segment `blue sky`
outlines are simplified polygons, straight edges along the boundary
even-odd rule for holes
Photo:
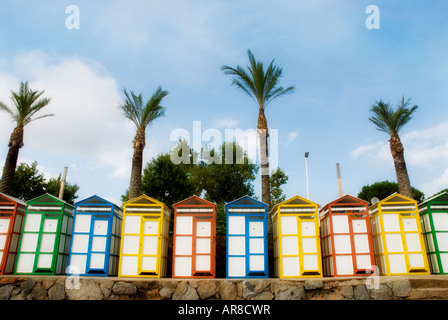
[[[310,200],[323,206],[339,197],[335,164],[340,162],[343,193],[356,196],[363,185],[385,180],[396,181],[387,135],[379,131],[368,121],[371,104],[381,99],[395,106],[403,95],[419,106],[417,113],[401,132],[411,183],[428,197],[448,186],[448,62],[448,18],[448,3],[443,0],[422,1],[346,0],[284,1],[262,0],[255,1],[193,0],[156,1],[45,1],[3,0],[0,5],[0,100],[9,103],[10,90],[18,88],[20,81],[28,80],[32,89],[44,91],[53,101],[46,109],[57,116],[36,121],[25,128],[25,140],[19,156],[19,163],[37,161],[45,177],[56,177],[68,166],[68,182],[80,185],[78,201],[96,194],[117,203],[129,184],[130,167],[135,126],[122,116],[119,106],[123,99],[122,88],[132,90],[148,99],[159,85],[170,92],[164,100],[166,115],[147,129],[147,146],[144,153],[144,162],[172,148],[171,133],[178,128],[193,133],[193,121],[200,121],[202,130],[215,129],[224,134],[225,129],[256,129],[257,107],[251,98],[230,85],[230,77],[219,71],[222,65],[247,66],[247,49],[267,65],[272,59],[283,69],[282,86],[296,85],[296,93],[274,100],[265,111],[270,128],[278,130],[278,164],[290,178],[284,189],[287,197],[307,196],[304,152],[309,152],[308,165]],[[3,168],[9,136],[14,126],[5,112],[0,117],[0,164]],[[365,10],[371,4],[379,8],[379,29],[368,29],[365,24],[370,15]],[[72,16],[65,9],[74,4],[79,10],[79,29],[67,29],[66,20]],[[260,196],[261,185],[257,178],[254,191]]]

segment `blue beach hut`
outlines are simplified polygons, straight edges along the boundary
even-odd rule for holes
[[[268,269],[268,252],[267,229],[267,206],[266,204],[248,196],[244,196],[225,205],[225,209],[227,220],[226,253],[226,278],[266,278],[269,276]]]
[[[71,244],[70,249],[68,274],[76,274],[86,276],[113,276],[118,275],[119,249],[121,235],[122,213],[122,209],[116,205],[100,197],[94,195],[75,204],[74,219]]]

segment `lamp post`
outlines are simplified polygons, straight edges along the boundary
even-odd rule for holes
[[[305,159],[306,173],[306,177],[307,191],[307,195],[308,201],[310,197],[309,196],[309,189],[308,176],[308,172],[307,159],[309,155],[309,152],[305,152]]]

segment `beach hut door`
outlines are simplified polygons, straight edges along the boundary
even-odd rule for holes
[[[105,274],[106,264],[107,251],[107,247],[109,220],[109,216],[95,215],[93,217],[93,228],[91,231],[91,235],[90,252],[89,257],[90,259],[88,271],[89,274]]]
[[[43,220],[41,225],[41,229],[40,238],[38,242],[38,249],[36,257],[37,259],[36,272],[52,272],[52,268],[54,255],[55,251],[55,246],[57,242],[58,223],[59,219],[59,214],[43,214]]]
[[[140,257],[141,261],[139,265],[139,275],[157,275],[157,267],[158,263],[157,258],[158,249],[159,229],[159,217],[155,216],[143,216],[143,227],[140,246]]]
[[[263,220],[258,219],[250,217],[248,220],[248,237],[249,257],[248,255],[249,263],[249,276],[265,275],[265,248],[264,225]]]
[[[210,275],[212,266],[211,263],[211,255],[212,243],[211,239],[212,233],[212,223],[211,218],[194,218],[195,228],[195,254],[194,275],[198,276],[201,275]]]
[[[2,267],[2,260],[5,250],[6,243],[10,225],[11,217],[12,219],[12,214],[2,214],[4,215],[0,215],[0,268]],[[0,273],[2,271],[4,271],[0,269]]]

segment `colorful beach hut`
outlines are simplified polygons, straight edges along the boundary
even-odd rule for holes
[[[22,228],[23,219],[26,209],[26,203],[20,200],[0,192],[0,274],[13,274],[17,256],[18,247]]]
[[[143,195],[124,203],[123,208],[123,221],[119,265],[119,277],[145,277],[160,278],[166,276],[168,248],[169,226],[171,212],[165,204],[145,195]]]
[[[225,209],[227,220],[226,251],[226,278],[267,278],[268,276],[267,227],[267,206],[266,204],[248,196],[244,196],[225,205]]]
[[[216,219],[217,208],[215,204],[207,201],[196,196],[192,196],[173,205],[174,209],[173,248],[173,278],[215,278],[215,255]]]
[[[298,196],[296,196],[274,206],[271,211],[273,223],[274,263],[274,276],[281,278],[318,277],[322,276],[321,250],[318,214],[318,204]]]
[[[390,196],[374,204],[369,207],[369,214],[372,233],[372,239],[374,247],[375,263],[379,270],[380,275],[395,275],[426,274],[430,273],[425,246],[423,238],[419,215],[416,201],[397,193],[395,193]]]
[[[418,205],[422,228],[423,235],[425,242],[431,273],[438,274],[448,274],[448,193],[443,192],[428,199]]]
[[[121,237],[122,209],[116,205],[100,197],[95,195],[75,203],[74,219],[69,260],[69,267],[68,274],[77,274],[87,276],[112,276],[118,274],[119,245]]]
[[[368,210],[369,203],[349,195],[346,195],[336,200],[329,203],[322,208],[319,213],[322,248],[322,256],[324,276],[359,276],[372,274],[375,270],[373,266],[375,265],[374,254]]]
[[[29,201],[27,203],[15,271],[16,274],[54,275],[61,274],[66,274],[66,270],[68,263],[69,252],[74,210],[74,206],[50,194],[45,194]]]

